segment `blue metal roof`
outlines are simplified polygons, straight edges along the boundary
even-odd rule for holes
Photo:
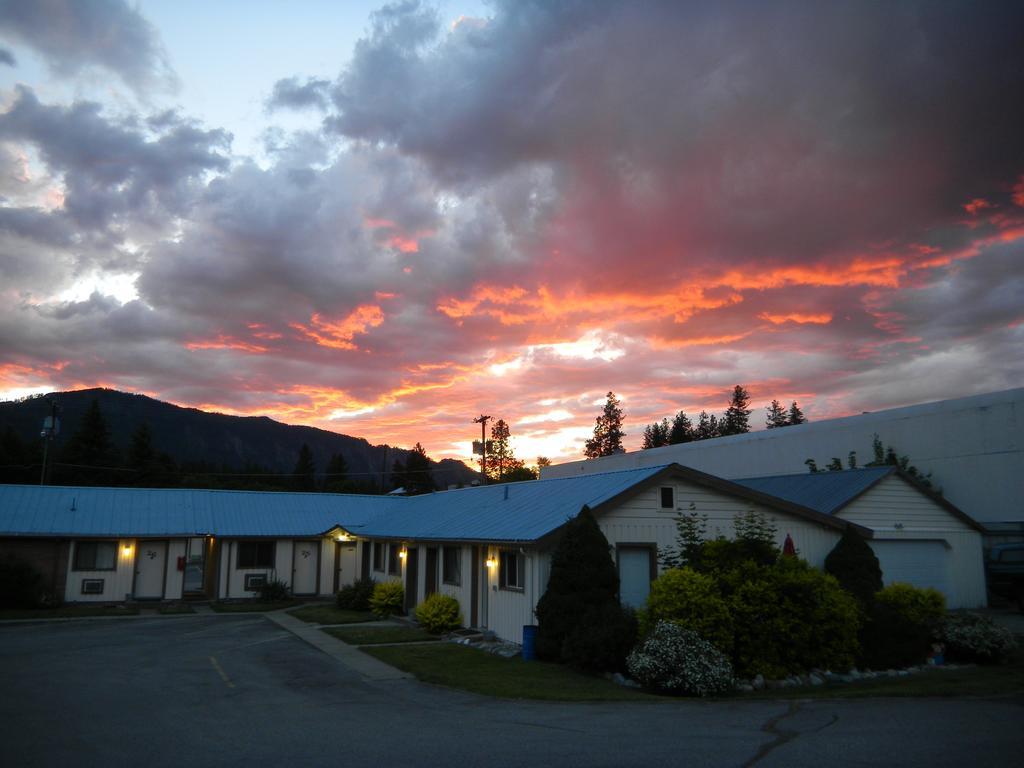
[[[885,466],[841,471],[831,471],[739,479],[730,481],[756,491],[780,498],[828,515],[833,514],[880,480],[895,471],[895,467]]]
[[[0,536],[130,536],[149,537],[203,535],[242,537],[319,535],[337,526],[363,536],[445,540],[532,541],[558,528],[586,505],[595,507],[661,471],[663,466],[577,477],[480,487],[411,497],[173,489],[154,489],[0,485]]]

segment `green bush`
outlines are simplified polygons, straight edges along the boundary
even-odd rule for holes
[[[415,610],[417,620],[429,633],[438,634],[461,627],[463,619],[458,601],[450,596],[439,593],[433,593],[417,606]]]
[[[762,674],[766,677],[778,677],[812,668],[846,669],[853,665],[858,649],[857,635],[860,621],[860,614],[855,600],[841,588],[835,578],[816,569],[798,558],[786,557],[769,567],[749,571],[752,577],[738,584],[729,601],[734,627],[733,663],[738,674],[745,676]]]
[[[567,523],[551,558],[551,570],[547,590],[538,602],[536,610],[538,625],[536,650],[539,658],[566,663],[584,669],[602,671],[624,668],[626,651],[635,634],[628,621],[608,619],[616,615],[622,616],[618,598],[619,578],[610,554],[608,542],[588,510],[584,508],[578,516]]]
[[[404,589],[400,581],[388,581],[379,583],[374,586],[372,595],[369,601],[370,607],[374,614],[382,618],[392,615],[399,615],[403,614],[404,594]]]
[[[357,611],[366,611],[370,609],[370,602],[376,582],[371,578],[357,580],[352,584],[346,586],[339,590],[336,596],[336,603],[339,608]]]
[[[852,527],[846,527],[841,538],[827,556],[824,563],[824,570],[834,576],[842,587],[852,594],[865,610],[869,607],[876,593],[883,589],[882,573],[877,557],[869,545]]]
[[[291,593],[289,585],[281,579],[276,579],[267,582],[260,587],[260,599],[265,602],[274,602],[287,600],[291,597]]]
[[[945,597],[932,588],[916,588],[908,584],[896,583],[878,592],[867,611],[867,617],[861,632],[861,664],[874,669],[905,667],[923,662],[927,657],[931,649],[932,640],[945,613]]]
[[[951,660],[965,662],[998,663],[1004,660],[1016,647],[1016,641],[1011,631],[994,623],[991,618],[973,613],[955,613],[947,615],[941,623],[935,637],[946,646],[946,654]]]
[[[628,657],[627,668],[630,675],[644,686],[666,692],[703,696],[726,692],[733,686],[732,668],[727,657],[696,633],[669,622],[658,622],[650,633]]]
[[[733,625],[728,603],[721,597],[716,580],[709,575],[698,573],[688,567],[668,569],[652,583],[645,610],[640,613],[640,632],[645,636],[658,622],[669,621],[683,628],[692,630],[724,652],[731,653],[733,644]]]
[[[45,604],[45,591],[42,577],[28,562],[8,555],[0,564],[0,608],[34,608]]]

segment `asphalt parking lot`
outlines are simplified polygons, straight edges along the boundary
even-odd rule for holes
[[[684,766],[943,766],[1015,764],[1024,750],[1024,703],[1020,700],[870,700],[783,702],[759,701],[562,704],[497,700],[428,686],[412,680],[370,680],[259,615],[231,615],[0,625],[0,764],[7,766],[119,766],[344,765],[475,766],[538,765],[581,766],[661,765]]]

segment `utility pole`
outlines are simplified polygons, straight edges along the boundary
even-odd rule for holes
[[[48,398],[51,409],[51,416],[44,418],[43,427],[40,434],[44,441],[44,451],[40,481],[40,485],[46,485],[48,474],[48,466],[51,442],[59,432],[60,423],[57,416],[58,408],[56,401]]]
[[[473,450],[481,455],[481,472],[483,476],[482,483],[487,485],[486,465],[487,453],[486,422],[492,418],[488,415],[482,415],[472,421],[481,424],[481,440],[479,446],[479,451]],[[474,444],[474,449],[477,447]]]

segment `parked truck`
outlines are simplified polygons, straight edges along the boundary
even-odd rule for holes
[[[1024,541],[994,545],[988,553],[986,560],[986,574],[988,589],[993,594],[1015,602],[1020,611],[1024,613]]]

